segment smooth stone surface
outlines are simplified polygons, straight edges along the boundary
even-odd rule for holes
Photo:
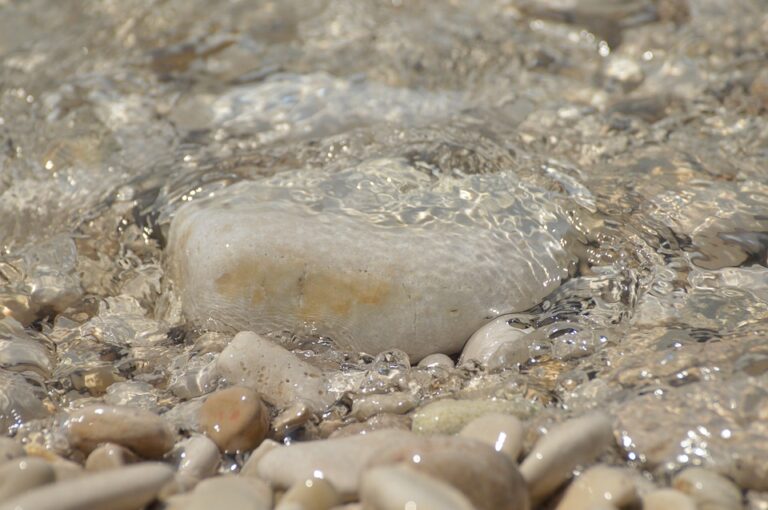
[[[206,435],[210,437],[223,452],[230,453],[249,451],[257,447],[266,437],[269,431],[270,421],[269,411],[264,404],[259,393],[249,388],[236,386],[215,392],[208,397],[201,408],[199,416],[201,428]]]
[[[410,393],[402,392],[396,392],[387,394],[378,394],[363,396],[354,400],[351,411],[351,415],[360,420],[366,420],[371,417],[380,413],[399,414],[404,414],[415,408],[418,404],[418,399]]]
[[[21,444],[15,440],[7,437],[0,437],[0,463],[20,457],[26,456],[26,452]]]
[[[475,440],[457,436],[432,436],[425,438],[419,443],[403,447],[395,447],[380,454],[372,460],[372,466],[396,463],[404,464],[415,470],[447,483],[462,492],[478,510],[526,510],[530,507],[526,484],[515,463],[506,456],[497,452],[491,447]]]
[[[108,443],[100,446],[91,452],[86,460],[85,467],[86,471],[102,471],[122,467],[128,464],[134,463],[139,461],[138,457],[131,451],[117,444]]]
[[[352,423],[341,427],[332,432],[329,437],[341,437],[362,434],[367,434],[379,430],[393,429],[410,431],[411,427],[411,418],[407,416],[401,415],[387,414],[385,413],[376,415],[362,423]]]
[[[473,420],[469,423],[459,432],[461,436],[478,440],[489,445],[495,450],[506,455],[516,463],[523,446],[524,430],[522,422],[514,416],[500,413],[489,413]]]
[[[555,425],[547,434],[539,439],[521,464],[521,471],[528,484],[532,501],[536,503],[550,495],[565,481],[571,476],[575,466],[588,464],[607,449],[613,440],[611,421],[607,415],[600,413],[593,413]]]
[[[704,468],[692,467],[682,471],[675,476],[672,481],[672,487],[688,495],[695,501],[698,510],[737,510],[743,508],[741,491],[731,480],[719,474]]]
[[[375,353],[395,348],[406,351],[415,362],[434,352],[452,353],[459,351],[469,336],[490,318],[502,313],[529,309],[554,290],[567,275],[567,258],[560,242],[568,223],[548,205],[530,199],[531,190],[512,172],[436,180],[401,160],[370,160],[350,169],[331,172],[297,171],[253,182],[241,182],[217,193],[214,198],[194,201],[179,208],[170,227],[168,248],[171,273],[180,293],[185,314],[194,322],[209,329],[252,330],[261,333],[284,330],[332,337],[342,349]]]
[[[412,431],[423,434],[456,434],[471,421],[486,414],[495,413],[508,414],[523,418],[530,416],[534,407],[528,402],[524,400],[465,400],[443,399],[428,404],[416,410],[412,415]]]
[[[174,496],[168,499],[166,510],[207,510],[219,508],[230,510],[270,510],[272,506],[272,491],[265,483],[257,479],[245,478],[234,476],[220,476],[207,479],[199,483],[192,492],[186,494]]]
[[[171,467],[161,463],[147,462],[47,485],[24,494],[0,506],[0,510],[135,510],[142,507],[154,499],[163,485],[173,477],[173,471]]]
[[[501,316],[484,325],[473,334],[463,348],[458,364],[460,366],[471,361],[476,361],[481,365],[495,368],[503,362],[509,366],[526,361],[530,357],[528,343],[522,339],[532,330],[519,329],[508,324],[509,316]]]
[[[686,494],[674,489],[660,489],[648,493],[642,496],[642,510],[698,510],[695,501]]]
[[[390,467],[379,467],[366,472],[362,480],[360,495],[363,510],[475,510],[470,501],[459,491],[446,483],[404,466],[394,466]]]
[[[275,449],[280,448],[283,446],[282,444],[270,439],[265,439],[250,455],[240,471],[240,475],[245,476],[258,477],[258,465],[261,460],[266,454]]]
[[[47,462],[41,459],[32,457],[23,457],[4,462],[0,467],[0,502],[6,501],[18,495],[40,486],[55,482],[55,473],[53,467]]]
[[[453,360],[448,356],[444,354],[440,353],[434,353],[436,354],[431,354],[423,358],[418,362],[417,366],[423,368],[433,368],[438,367],[449,370],[455,367]]]
[[[94,450],[102,443],[112,442],[128,448],[142,457],[150,459],[158,459],[174,446],[175,433],[171,426],[162,418],[151,412],[138,408],[123,406],[93,405],[71,412],[64,426],[65,432],[72,446],[88,453]]]
[[[340,497],[338,493],[331,483],[325,480],[317,478],[313,478],[295,484],[284,494],[275,510],[328,510],[341,502]]]
[[[335,397],[328,392],[325,386],[326,380],[321,370],[300,359],[291,352],[268,339],[251,332],[241,332],[236,335],[217,360],[216,373],[231,383],[251,388],[260,392],[268,403],[281,409],[298,401],[303,401],[315,411],[320,410],[335,401]]]
[[[337,489],[344,499],[354,495],[357,491],[361,474],[365,466],[384,451],[396,446],[406,446],[420,442],[424,439],[410,432],[394,430],[384,430],[361,435],[298,443],[269,451],[259,461],[257,467],[257,475],[278,488],[286,488],[310,478],[321,477],[329,481]]]
[[[635,475],[630,469],[613,467],[600,464],[591,467],[584,472],[569,485],[556,510],[590,510],[602,508],[625,508],[635,503],[638,499],[638,492],[634,481]]]
[[[193,486],[202,479],[212,476],[216,473],[220,464],[220,451],[216,444],[206,436],[200,435],[194,435],[177,443],[171,453],[171,457],[177,460],[177,471],[175,477],[180,487],[184,489]]]

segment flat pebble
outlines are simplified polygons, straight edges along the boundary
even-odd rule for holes
[[[404,414],[415,408],[418,404],[419,400],[410,393],[402,392],[394,392],[396,393],[367,395],[354,400],[351,413],[356,419],[365,420],[379,413]]]
[[[515,463],[505,455],[499,453],[489,446],[475,440],[458,436],[430,436],[415,444],[402,447],[393,446],[390,450],[384,451],[371,461],[372,466],[395,463],[404,464],[416,471],[423,473],[449,484],[463,493],[478,510],[526,510],[530,507],[526,484]]]
[[[522,422],[514,416],[506,414],[494,413],[489,413],[473,420],[458,433],[462,436],[475,439],[490,445],[497,451],[503,453],[516,462],[522,449],[523,444],[524,430]]]
[[[30,457],[23,457],[7,461],[0,465],[0,502],[6,501],[18,495],[40,486],[55,482],[55,473],[50,463],[38,458]]]
[[[423,368],[433,368],[438,367],[449,370],[454,368],[454,363],[452,359],[448,356],[439,352],[434,354],[430,354],[419,361],[417,366]]]
[[[275,510],[327,510],[340,503],[340,496],[332,484],[325,480],[318,478],[313,478],[295,484],[285,493],[277,506]]]
[[[403,447],[420,442],[424,439],[410,432],[395,430],[383,430],[361,435],[298,443],[268,451],[258,462],[256,475],[278,487],[284,489],[313,477],[321,477],[332,483],[345,500],[356,493],[364,467],[386,450],[391,448],[395,445]]]
[[[530,356],[528,342],[522,339],[532,330],[519,329],[508,324],[509,316],[502,316],[479,328],[470,338],[465,345],[458,362],[459,366],[471,361],[475,361],[484,366],[498,365],[500,356],[503,351],[503,362],[508,365],[525,362]]]
[[[241,332],[236,335],[217,360],[216,373],[231,383],[258,390],[271,405],[281,408],[302,400],[314,411],[321,410],[336,400],[325,387],[325,377],[321,370],[302,360],[286,349],[268,339],[250,332]]]
[[[71,412],[65,424],[65,432],[72,446],[89,453],[103,443],[115,443],[130,449],[142,457],[152,459],[159,458],[173,447],[175,434],[172,428],[164,419],[153,413],[139,408],[123,406],[93,405]]]
[[[363,508],[367,510],[402,510],[406,509],[431,510],[475,510],[471,502],[459,491],[446,483],[404,466],[393,466],[391,467],[379,467],[366,472],[362,480],[360,495]]]
[[[200,435],[194,435],[176,444],[171,453],[172,457],[177,460],[176,480],[185,489],[194,485],[201,480],[214,475],[220,464],[220,453],[216,444],[206,436]]]
[[[258,479],[244,478],[233,476],[220,476],[207,479],[199,483],[192,492],[171,497],[166,502],[166,510],[209,510],[215,508],[221,508],[230,510],[268,510],[272,508],[272,492],[268,485]]]
[[[642,510],[698,510],[695,501],[687,495],[675,489],[660,489],[648,493],[642,496]]]
[[[26,455],[24,448],[18,441],[7,437],[0,437],[0,463],[5,461],[24,456]]]
[[[142,507],[154,499],[163,485],[173,477],[173,469],[168,465],[152,462],[145,462],[122,468],[110,470],[91,475],[47,485],[28,492],[0,506],[0,510],[134,510]]]
[[[672,481],[672,487],[690,496],[695,502],[698,510],[739,510],[743,508],[741,491],[731,480],[719,474],[704,468],[692,467],[682,471],[675,476]]]
[[[443,399],[428,404],[416,410],[412,415],[412,431],[423,434],[456,434],[471,421],[485,414],[493,413],[510,414],[522,418],[528,417],[533,412],[533,406],[528,402],[522,399],[518,400],[465,400]]]
[[[230,453],[249,451],[258,446],[265,438],[269,432],[270,420],[269,411],[262,401],[260,394],[253,390],[248,388],[236,386],[215,392],[208,397],[200,410],[199,418],[202,431],[213,440],[223,452]]]
[[[119,445],[111,443],[107,443],[100,446],[91,452],[86,460],[85,467],[86,471],[100,471],[122,467],[128,464],[138,462],[138,457],[131,451]]]
[[[570,484],[556,509],[561,510],[592,510],[600,508],[623,508],[634,504],[638,499],[638,492],[634,482],[634,472],[628,469],[615,467],[599,464],[589,468]]]
[[[613,440],[610,418],[603,413],[594,413],[553,426],[549,433],[539,439],[521,465],[521,471],[528,484],[532,500],[535,503],[547,497],[572,475],[575,466],[587,464],[606,450]]]

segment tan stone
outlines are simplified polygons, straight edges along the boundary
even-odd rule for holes
[[[340,503],[340,496],[332,484],[325,480],[317,478],[313,478],[295,484],[284,494],[275,510],[327,510]]]
[[[266,437],[269,431],[270,419],[269,411],[262,401],[260,395],[255,390],[236,386],[219,391],[210,395],[200,409],[199,418],[201,430],[215,442],[222,451],[229,453],[249,451],[257,447]]]

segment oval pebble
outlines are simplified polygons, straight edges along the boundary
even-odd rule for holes
[[[532,500],[538,502],[550,495],[565,481],[572,475],[573,470],[576,466],[589,463],[606,450],[613,438],[610,418],[603,413],[594,413],[564,422],[555,426],[544,436],[540,438],[521,464],[521,471],[528,484]]]
[[[419,361],[417,366],[421,368],[434,368],[439,367],[444,369],[449,370],[454,368],[454,363],[452,359],[445,354],[439,353],[430,354]]]
[[[65,431],[72,446],[89,453],[97,448],[100,444],[110,442],[126,447],[142,457],[152,459],[160,458],[173,447],[175,434],[173,429],[164,419],[153,413],[139,408],[123,406],[93,405],[73,411],[65,423]]]
[[[475,361],[485,366],[492,365],[501,349],[504,349],[504,361],[509,365],[526,361],[530,357],[528,343],[523,339],[532,329],[519,329],[508,324],[509,316],[502,316],[486,324],[480,328],[472,335],[463,348],[458,364],[460,366],[471,361]]]
[[[471,421],[485,414],[492,413],[510,414],[522,418],[530,416],[534,409],[532,404],[522,399],[516,400],[466,400],[442,399],[423,406],[412,413],[412,431],[422,434],[456,434]]]
[[[85,469],[88,471],[102,471],[121,467],[133,463],[138,462],[138,457],[131,451],[119,445],[111,443],[107,443],[98,447],[90,453],[85,463]]]
[[[169,465],[153,462],[147,462],[43,486],[26,493],[0,506],[0,510],[134,510],[142,507],[154,499],[163,485],[173,477],[173,470]]]
[[[475,510],[470,501],[459,491],[446,483],[404,466],[394,466],[392,467],[380,467],[372,469],[363,475],[360,496],[363,508],[367,510],[402,510],[406,509],[431,510]]]
[[[739,510],[743,508],[741,491],[732,481],[719,474],[704,468],[692,467],[679,472],[672,480],[672,487],[690,496],[695,502],[698,510]]]
[[[561,510],[592,510],[600,508],[623,508],[634,504],[639,499],[634,479],[634,474],[631,470],[599,464],[589,468],[570,484],[556,509]]]
[[[524,433],[523,424],[519,419],[512,415],[497,413],[489,413],[473,420],[458,433],[462,436],[478,440],[491,446],[498,452],[505,454],[512,460],[516,462],[522,449]]]
[[[214,475],[220,464],[220,454],[219,449],[215,443],[207,437],[202,435],[194,435],[178,443],[174,448],[171,455],[178,460],[176,478],[182,487],[190,487],[203,479]]]
[[[167,501],[166,510],[209,510],[215,508],[246,510],[270,510],[272,506],[272,492],[268,485],[260,480],[251,478],[245,478],[234,476],[220,476],[204,480],[198,484],[192,492],[171,497]]]
[[[698,510],[695,501],[685,494],[675,489],[658,489],[642,496],[642,510]]]
[[[277,506],[275,510],[327,510],[340,503],[340,496],[332,484],[325,480],[317,478],[313,478],[295,484],[285,493]]]
[[[53,467],[47,462],[41,459],[32,457],[23,457],[7,461],[0,466],[0,502],[5,501],[37,487],[51,483],[55,481],[55,473]]]
[[[248,388],[235,386],[211,394],[200,409],[199,417],[201,428],[205,434],[211,438],[224,453],[232,453],[249,451],[257,447],[265,438],[269,432],[270,420],[269,412],[263,402],[258,392]]]
[[[354,400],[351,412],[352,416],[360,420],[366,420],[371,417],[380,413],[399,414],[404,414],[415,408],[418,404],[418,399],[409,393],[401,392],[395,392],[395,393],[367,395]]]

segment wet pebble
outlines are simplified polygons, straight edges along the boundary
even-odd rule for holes
[[[396,447],[382,452],[372,461],[372,465],[400,463],[448,484],[462,492],[478,510],[528,510],[529,502],[526,484],[515,463],[506,456],[498,453],[491,447],[475,440],[458,436],[430,436],[415,444],[403,447]]]
[[[313,410],[321,410],[336,400],[326,389],[324,375],[321,370],[300,359],[288,350],[268,339],[250,332],[241,332],[236,335],[217,360],[216,373],[231,383],[258,390],[271,405],[282,408],[301,400]]]
[[[418,405],[418,399],[409,393],[400,392],[385,394],[379,394],[364,396],[354,400],[351,413],[355,417],[361,420],[365,420],[373,416],[381,413],[400,414],[404,414],[413,409]]]
[[[275,449],[283,446],[282,444],[270,439],[265,439],[251,454],[243,466],[240,472],[242,476],[258,477],[258,464],[266,454]]]
[[[85,467],[86,471],[102,471],[122,467],[128,464],[138,462],[138,457],[131,451],[119,445],[111,443],[107,443],[98,447],[91,452],[86,460]]]
[[[142,409],[124,406],[93,405],[71,412],[65,424],[65,432],[72,446],[89,453],[103,443],[115,443],[130,449],[141,457],[153,459],[159,458],[173,447],[175,435],[174,430],[164,419],[153,413]]]
[[[509,325],[509,317],[502,316],[486,324],[477,330],[465,344],[458,362],[459,366],[472,361],[491,368],[500,368],[502,364],[510,366],[516,363],[521,363],[528,359],[529,355],[528,343],[523,339],[531,330],[520,329]]]
[[[220,476],[205,480],[199,483],[192,492],[186,494],[174,496],[167,500],[166,510],[208,510],[214,508],[245,510],[268,510],[272,508],[272,492],[268,485],[257,479],[228,476]]]
[[[589,468],[570,484],[556,510],[584,510],[622,508],[632,505],[637,501],[638,497],[637,489],[634,482],[634,473],[630,470],[600,464]]]
[[[7,502],[0,510],[134,510],[142,507],[154,499],[163,485],[173,477],[173,469],[163,463],[147,462],[47,485],[30,491]]]
[[[332,432],[329,437],[341,437],[362,434],[366,434],[378,430],[393,429],[410,431],[411,427],[411,418],[407,416],[401,415],[383,413],[376,415],[362,423],[352,423],[341,427]]]
[[[454,368],[454,363],[452,359],[448,356],[439,352],[434,354],[430,354],[419,361],[417,366],[421,368],[432,368],[439,367],[444,369],[449,370]]]
[[[340,503],[340,497],[335,488],[328,481],[318,478],[312,478],[295,484],[284,494],[275,510],[327,510]]]
[[[503,453],[516,462],[522,449],[523,443],[524,431],[522,422],[515,416],[497,413],[489,413],[473,420],[458,433],[462,436],[478,440],[491,446],[497,451]]]
[[[52,466],[45,460],[33,457],[22,457],[7,461],[0,465],[0,502],[6,501],[18,495],[40,486],[54,482],[55,478],[55,473]]]
[[[494,413],[509,414],[523,418],[529,416],[533,410],[533,406],[528,402],[522,399],[518,400],[465,400],[443,399],[428,404],[416,410],[412,415],[412,431],[423,434],[456,434],[471,421],[485,414]]]
[[[475,510],[471,502],[459,491],[446,483],[404,466],[377,467],[365,473],[362,480],[360,496],[363,508],[367,510],[402,510],[406,509],[431,510]]]
[[[194,435],[176,444],[170,455],[177,460],[177,466],[176,479],[179,486],[185,489],[194,485],[203,479],[215,475],[220,463],[220,454],[219,449],[215,443],[207,437],[202,435]]]
[[[206,435],[210,437],[223,452],[232,453],[252,450],[262,442],[269,432],[270,418],[268,410],[262,401],[260,394],[251,389],[243,387],[231,387],[214,393],[209,396],[201,408],[199,417],[201,428]]]
[[[660,489],[648,493],[642,496],[642,510],[697,510],[696,502],[686,494],[674,489]]]
[[[544,436],[539,439],[521,464],[521,471],[528,484],[532,500],[538,502],[548,496],[570,477],[574,468],[579,465],[589,463],[606,450],[613,440],[610,418],[603,413],[594,413],[556,425]]]
[[[26,455],[25,451],[21,444],[13,439],[0,436],[0,463]]]
[[[704,468],[692,467],[682,471],[675,476],[672,481],[672,487],[690,496],[695,502],[698,510],[742,510],[742,497],[740,489],[730,480],[719,474]]]

